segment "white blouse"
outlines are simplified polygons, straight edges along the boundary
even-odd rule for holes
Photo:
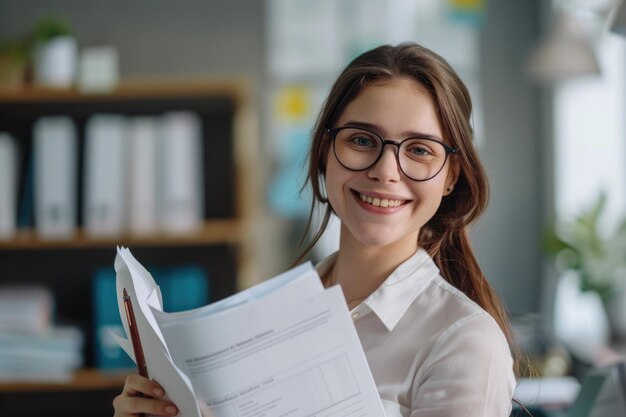
[[[505,337],[493,318],[464,294],[442,278],[435,263],[425,251],[420,249],[392,273],[379,288],[351,312],[359,336],[380,395],[387,417],[451,417],[471,416],[508,417],[512,407],[511,399],[516,385],[511,354]],[[336,253],[322,261],[316,268],[322,277],[335,262]]]

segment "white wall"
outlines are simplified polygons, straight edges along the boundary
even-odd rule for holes
[[[543,225],[543,181],[551,181],[543,165],[542,150],[544,140],[540,126],[541,121],[539,89],[525,75],[525,60],[531,45],[538,39],[539,25],[539,1],[487,1],[487,21],[482,41],[482,77],[484,112],[484,141],[481,152],[490,179],[491,189],[490,205],[484,217],[471,232],[478,258],[488,278],[505,301],[510,312],[515,314],[538,311],[542,261],[541,236]]]

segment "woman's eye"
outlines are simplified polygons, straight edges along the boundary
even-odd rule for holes
[[[374,145],[374,141],[371,138],[363,136],[357,136],[352,139],[353,144],[360,147],[370,147]]]
[[[428,155],[430,154],[429,149],[423,146],[414,146],[409,149],[409,151],[410,153],[417,156],[423,156]]]

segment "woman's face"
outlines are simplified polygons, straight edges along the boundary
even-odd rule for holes
[[[404,175],[397,165],[395,146],[385,146],[383,154],[375,165],[366,170],[357,172],[351,171],[339,164],[331,147],[326,157],[326,171],[325,182],[328,198],[335,212],[342,221],[342,239],[353,239],[366,246],[406,245],[407,250],[416,249],[419,230],[436,212],[443,196],[449,193],[446,189],[453,186],[456,179],[450,167],[450,157],[440,173],[430,180],[422,182],[413,181]],[[430,95],[418,82],[405,78],[399,78],[380,84],[367,86],[346,108],[334,128],[352,124],[365,124],[378,133],[382,138],[398,142],[416,134],[426,134],[444,140]]]

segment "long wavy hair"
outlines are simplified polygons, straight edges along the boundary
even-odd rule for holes
[[[444,138],[450,145],[461,150],[452,157],[458,166],[459,176],[452,193],[444,197],[436,213],[420,230],[418,244],[428,252],[438,266],[443,277],[489,313],[497,322],[515,354],[516,349],[505,310],[497,295],[482,272],[471,247],[467,229],[486,209],[488,198],[488,184],[483,166],[478,157],[471,126],[472,104],[467,88],[455,72],[443,58],[430,50],[414,43],[404,43],[396,46],[384,45],[364,53],[353,60],[337,78],[321,110],[313,131],[306,182],[312,187],[313,197],[306,235],[319,206],[323,207],[324,213],[319,227],[299,258],[300,261],[310,252],[327,227],[332,211],[324,190],[325,170],[325,161],[331,145],[331,138],[325,130],[334,126],[348,104],[353,100],[369,85],[383,83],[395,78],[410,78],[421,84],[431,95]],[[515,372],[519,375],[519,361],[515,360]]]

